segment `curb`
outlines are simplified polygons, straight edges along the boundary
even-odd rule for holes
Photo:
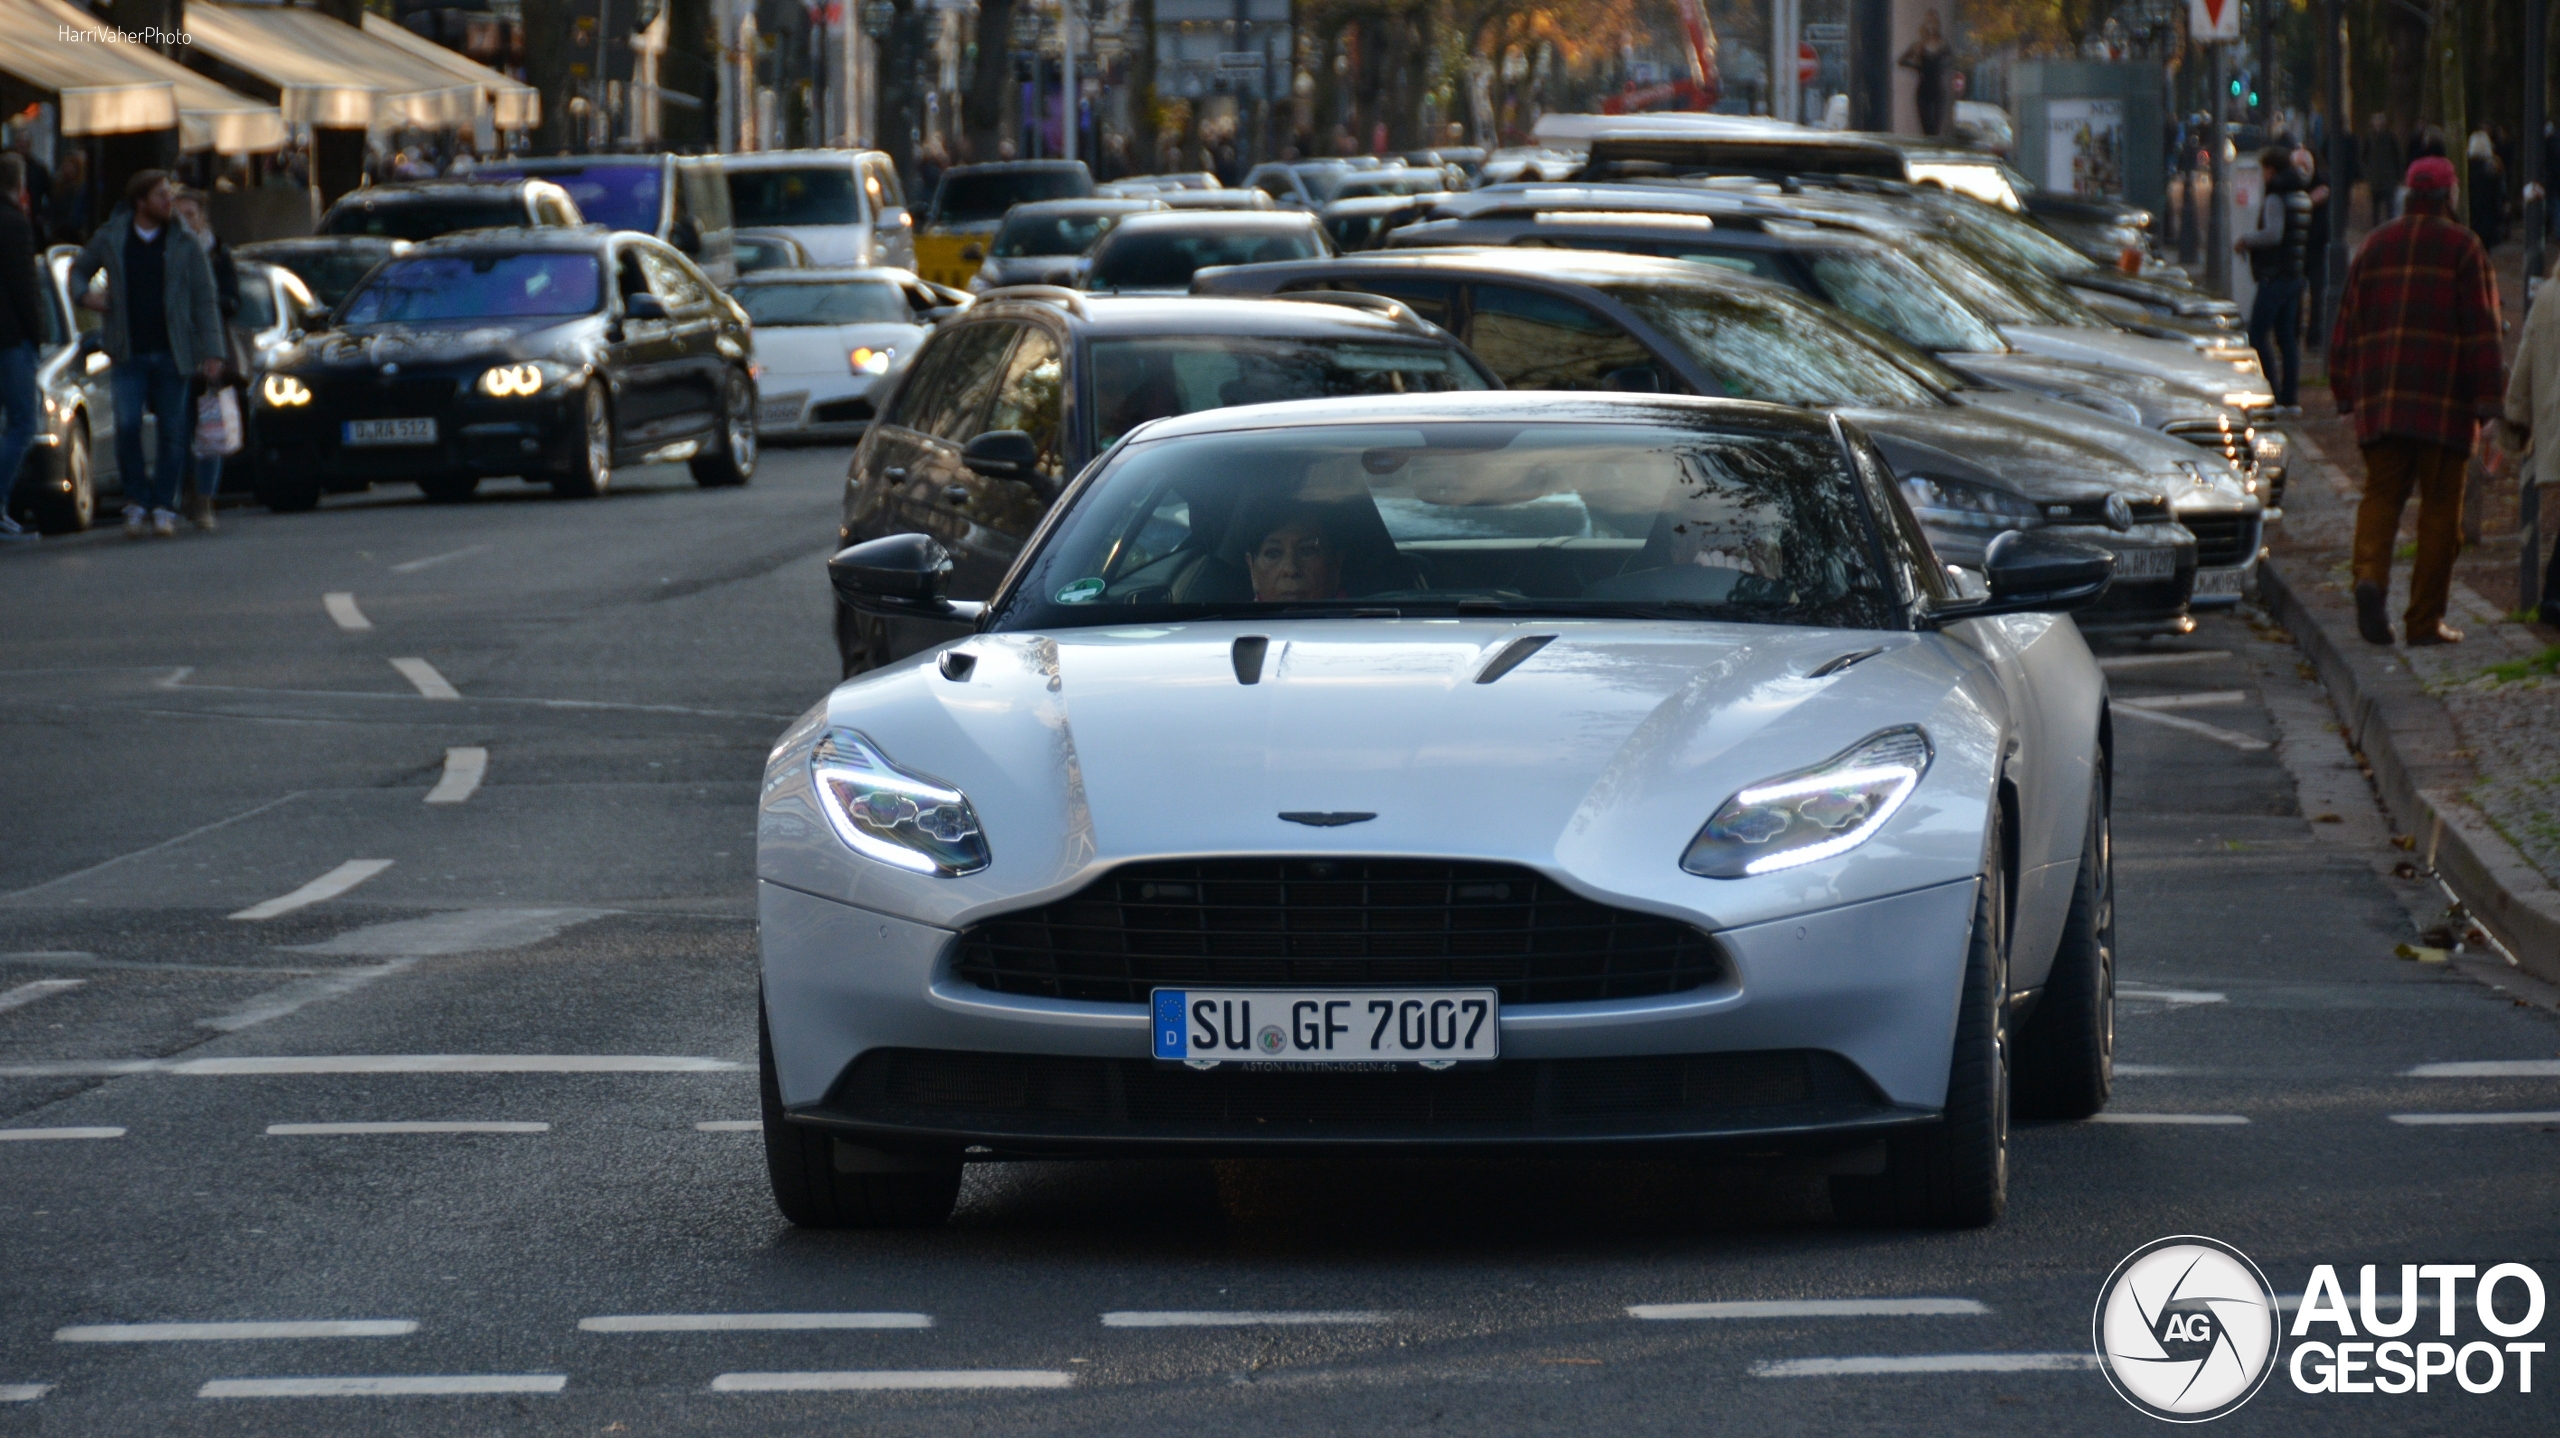
[[[2337,636],[2354,635],[2353,616],[2343,609],[2306,600],[2271,557],[2259,566],[2260,602],[2292,634],[2333,698],[2351,747],[2368,761],[2380,796],[2401,828],[2419,837],[2418,860],[2446,883],[2476,921],[2489,930],[2529,974],[2560,984],[2560,890],[2555,890],[2487,821],[2458,798],[2470,775],[2464,761],[2450,757],[2460,746],[2449,718],[2402,664],[2385,665],[2373,657],[2397,652],[2356,642],[2351,650]]]

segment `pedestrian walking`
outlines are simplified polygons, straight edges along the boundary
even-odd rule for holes
[[[189,415],[201,415],[201,401],[228,388],[245,385],[245,369],[236,331],[231,327],[241,308],[237,266],[230,251],[213,230],[202,193],[189,187],[177,193],[175,216],[204,249],[215,281],[218,311],[224,322],[224,365],[221,375],[210,380],[199,374],[190,380]],[[217,526],[214,512],[224,465],[224,455],[191,443],[188,492],[183,496],[184,514],[199,531],[213,532]],[[243,397],[234,397],[233,404],[241,405]]]
[[[0,152],[0,410],[5,410],[5,426],[0,428],[0,543],[35,540],[35,531],[22,527],[12,513],[16,485],[37,431],[40,402],[37,381],[38,340],[44,333],[36,255],[38,249],[28,204],[26,157],[16,152]]]
[[[1922,16],[1918,38],[1898,57],[1897,66],[1915,71],[1914,106],[1923,133],[1941,138],[1950,134],[1953,103],[1951,76],[1954,70],[1954,55],[1944,38],[1942,21],[1936,8],[1930,8]]]
[[[2504,413],[2505,449],[2519,455],[2518,484],[2560,486],[2560,285],[2545,281],[2530,306],[2505,397]],[[2543,624],[2560,624],[2560,545],[2556,545],[2542,584],[2537,619]],[[2540,510],[2544,533],[2559,527],[2560,505],[2548,494]],[[2560,278],[2560,260],[2554,260],[2553,278]]]
[[[2406,214],[2371,233],[2349,264],[2329,353],[2330,381],[2340,414],[2353,416],[2367,474],[2353,538],[2353,573],[2359,632],[2371,644],[2392,643],[2385,601],[2401,513],[2413,492],[2419,500],[2418,541],[2403,629],[2410,645],[2460,642],[2463,635],[2443,622],[2460,535],[2465,466],[2483,419],[2499,416],[2505,401],[2498,300],[2488,257],[2477,237],[2451,216],[2455,176],[2450,162],[2439,156],[2413,162],[2406,175]]]
[[[2249,339],[2274,387],[2279,415],[2299,414],[2300,330],[2312,205],[2305,179],[2293,166],[2293,146],[2282,142],[2263,151],[2260,160],[2265,189],[2255,229],[2234,242],[2235,253],[2248,257],[2256,287],[2249,323]]]
[[[125,492],[124,526],[128,537],[175,535],[178,486],[187,468],[196,419],[188,404],[190,375],[217,379],[227,347],[211,265],[195,235],[174,220],[175,193],[165,170],[142,170],[127,183],[126,200],[92,236],[74,264],[76,276],[106,275],[105,289],[85,288],[78,301],[84,308],[103,315],[102,344],[111,361],[118,469]],[[158,458],[147,467],[141,432],[146,411],[157,420]]]

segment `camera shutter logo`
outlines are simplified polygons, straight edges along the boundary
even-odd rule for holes
[[[2170,1422],[2202,1422],[2225,1415],[2246,1403],[2276,1368],[2282,1335],[2275,1295],[2254,1263],[2236,1249],[2211,1238],[2183,1235],[2156,1240],[2123,1259],[2101,1290],[2093,1319],[2094,1344],[2102,1370],[2120,1395],[2143,1412]]]

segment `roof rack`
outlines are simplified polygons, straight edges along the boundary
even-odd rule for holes
[[[1405,304],[1390,297],[1362,292],[1305,290],[1268,294],[1264,298],[1298,302],[1326,303],[1359,309],[1380,315],[1402,328],[1428,334],[1436,329]]]
[[[977,296],[980,303],[1002,300],[1055,304],[1079,318],[1086,317],[1086,297],[1082,292],[1062,286],[1043,284],[1020,284],[992,288]]]

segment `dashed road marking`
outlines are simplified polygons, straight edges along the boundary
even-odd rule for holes
[[[457,700],[461,698],[459,691],[426,660],[419,657],[392,658],[389,663],[413,684],[421,697],[432,700]]]
[[[1058,1389],[1073,1386],[1073,1373],[1044,1370],[989,1370],[892,1370],[723,1373],[711,1380],[710,1391],[728,1393],[915,1390],[922,1389]]]
[[[2560,1124],[2560,1111],[2534,1112],[2412,1113],[2389,1115],[2392,1123],[2412,1126],[2522,1125],[2541,1124]]]
[[[2527,1060],[2471,1061],[2433,1063],[2416,1066],[2406,1071],[2404,1076],[2419,1078],[2469,1078],[2560,1077],[2560,1059],[2533,1059]]]
[[[98,1140],[124,1137],[127,1131],[124,1127],[93,1126],[87,1127],[65,1126],[59,1127],[0,1129],[0,1141]]]
[[[594,1333],[661,1333],[836,1330],[907,1330],[932,1328],[934,1321],[928,1314],[895,1312],[809,1312],[805,1313],[723,1313],[597,1316],[579,1320],[579,1331]]]
[[[363,926],[314,944],[286,946],[295,951],[331,955],[411,958],[515,949],[542,942],[578,925],[606,916],[610,910],[559,907],[555,908],[499,908],[454,910],[425,917]]]
[[[425,797],[424,802],[430,804],[459,804],[468,799],[481,784],[487,768],[488,752],[485,747],[450,747],[446,750],[442,775]]]
[[[472,545],[457,550],[400,563],[389,566],[389,573],[411,573],[458,558],[488,550],[491,546],[485,543]]]
[[[2225,690],[2120,699],[2117,703],[2150,711],[2229,706],[2245,703],[2248,697],[2243,690]]]
[[[323,595],[324,608],[340,629],[348,631],[367,631],[375,627],[358,606],[352,592],[328,592]]]
[[[2085,1120],[2092,1123],[2132,1125],[2211,1126],[2247,1125],[2250,1121],[2242,1115],[2163,1112],[2100,1112]]]
[[[50,979],[30,982],[0,992],[0,1012],[22,1008],[47,997],[83,986],[88,981],[77,979]]]
[[[382,977],[402,971],[415,963],[416,959],[404,958],[374,966],[348,969],[306,977],[254,997],[236,1010],[197,1021],[199,1026],[226,1033],[237,1032],[286,1015],[312,1003],[350,993]]]
[[[408,1336],[420,1327],[414,1320],[299,1320],[269,1321],[166,1322],[70,1326],[56,1330],[55,1341],[69,1343],[119,1343],[317,1339]]]
[[[2208,1005],[2225,1003],[2228,997],[2221,992],[2132,988],[2119,987],[2115,995],[2121,1000],[2161,1003],[2178,1006]]]
[[[23,1383],[19,1384],[0,1384],[0,1403],[15,1403],[32,1402],[42,1398],[52,1391],[54,1385],[49,1383]]]
[[[1626,1312],[1637,1319],[1664,1321],[1839,1317],[1971,1316],[1988,1315],[1989,1308],[1977,1300],[1953,1297],[1917,1297],[1802,1300],[1747,1300],[1631,1305]]]
[[[698,1122],[693,1126],[697,1131],[709,1133],[724,1133],[763,1132],[762,1120],[719,1120]]]
[[[2188,1068],[2172,1066],[2119,1063],[2114,1066],[2114,1073],[2118,1078],[2133,1077],[2175,1077],[2192,1075],[2201,1071]]]
[[[1392,1316],[1382,1311],[1114,1311],[1100,1315],[1104,1327],[1117,1328],[1372,1325],[1389,1322]]]
[[[260,1398],[520,1394],[559,1394],[568,1382],[565,1374],[485,1374],[481,1375],[414,1375],[229,1379],[208,1381],[198,1391],[198,1398]]]
[[[2233,730],[2153,709],[2130,704],[2118,705],[2117,711],[2145,721],[2195,734],[2243,751],[2267,751],[2271,746],[2268,742]]]
[[[1897,1375],[1955,1373],[2013,1373],[2055,1371],[2083,1371],[2099,1366],[2093,1353],[2063,1352],[2059,1353],[1989,1353],[1805,1358],[1754,1362],[1750,1370],[1754,1376],[1766,1378]]]
[[[189,1060],[64,1060],[0,1065],[0,1077],[97,1077],[155,1074],[194,1076],[273,1076],[459,1073],[581,1074],[586,1073],[715,1073],[746,1069],[744,1062],[687,1056],[633,1055],[488,1055],[359,1055],[220,1058]]]
[[[347,860],[330,871],[290,892],[233,913],[229,917],[234,920],[255,921],[276,917],[336,897],[390,868],[394,861],[385,859]]]
[[[2105,672],[2119,672],[2188,663],[2231,659],[2232,653],[2225,650],[2204,650],[2184,652],[2136,655],[2105,658],[2098,661],[2099,667]]]
[[[353,1122],[281,1123],[268,1125],[264,1132],[269,1136],[360,1136],[414,1134],[532,1134],[549,1132],[552,1126],[548,1122],[390,1121],[357,1121]]]

